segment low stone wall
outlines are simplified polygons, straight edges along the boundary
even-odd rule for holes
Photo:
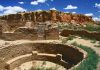
[[[66,68],[68,68],[73,67],[65,61],[62,60],[60,55],[56,55],[55,57],[51,56],[50,57],[48,53],[47,57],[46,55],[41,55],[35,54],[37,55],[34,54],[29,56],[24,57],[12,62],[13,63],[10,63],[8,67],[10,69],[8,70],[12,70],[17,67],[26,62],[32,61],[36,60],[34,61],[42,61],[40,60],[45,61],[49,61],[57,64],[62,66]]]
[[[12,70],[17,67],[26,62],[33,61],[32,56],[33,55],[28,55],[30,56],[23,57],[14,61],[9,64],[8,63],[8,67],[9,69],[7,70]]]
[[[91,32],[83,30],[79,31],[71,30],[63,30],[60,35],[62,36],[66,36],[64,37],[71,35],[76,35],[85,36],[86,37],[95,39],[100,41],[100,32]]]
[[[30,40],[37,40],[38,36],[35,34],[26,34],[22,33],[24,34],[20,33],[3,33],[1,37],[2,39],[10,41],[19,40],[23,39]]]
[[[38,53],[52,54],[56,55],[56,57],[48,56],[40,55],[42,56],[38,55],[36,58],[35,56],[35,59],[31,56],[23,58],[18,60],[17,62],[21,63],[26,62],[32,60],[30,61],[35,60],[45,60],[53,62],[61,65],[68,69],[75,65],[81,61],[83,60],[84,56],[83,52],[79,51],[79,50],[74,48],[70,46],[59,44],[55,44],[41,43],[26,43],[28,44],[23,44],[12,46],[6,47],[0,50],[0,57],[3,61],[8,62],[8,61],[13,59],[14,58],[24,55],[28,54],[32,54],[32,51],[38,51]],[[15,63],[16,65],[16,61],[12,63],[11,65],[12,67]],[[61,57],[59,56],[58,58],[57,54],[61,54],[62,55]],[[5,66],[3,70],[7,70],[5,68]],[[0,70],[2,70],[2,68],[0,68]],[[9,67],[12,69],[14,68]],[[1,63],[0,67],[2,65]],[[43,59],[38,59],[41,58]],[[7,68],[9,68],[8,66]],[[59,60],[60,59],[62,60]]]
[[[46,31],[45,36],[44,34],[43,38],[38,37],[37,31],[33,29],[23,28],[17,30],[13,33],[2,33],[2,35],[0,37],[1,38],[5,40],[11,40],[9,41],[18,40],[24,39],[31,40],[36,40],[40,39],[45,40],[51,40],[51,39],[55,40],[59,39],[59,31],[58,31],[55,29],[51,29]]]

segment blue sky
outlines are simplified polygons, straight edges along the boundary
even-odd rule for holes
[[[57,10],[65,12],[70,12],[74,14],[76,13],[77,14],[85,14],[87,16],[93,16],[93,19],[98,20],[100,20],[100,0],[0,0],[0,15],[14,14],[18,12],[29,11],[34,11],[39,10],[37,11],[42,10],[51,10],[49,9]]]

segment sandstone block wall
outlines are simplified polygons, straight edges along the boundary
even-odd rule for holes
[[[39,43],[30,43],[26,44],[22,44],[13,46],[9,46],[5,48],[4,47],[1,51],[0,49],[0,58],[5,58],[3,60],[6,62],[10,60],[19,56],[26,55],[27,54],[31,54],[33,50],[34,51],[38,51],[38,53],[54,54],[56,55],[57,54],[61,54],[62,56],[62,60],[66,61],[65,62],[61,61],[61,63],[58,59],[58,62],[56,58],[52,59],[51,58],[49,55],[48,57],[46,56],[47,57],[41,56],[37,56],[40,58],[44,57],[43,58],[45,59],[43,60],[48,60],[53,62],[56,63],[60,64],[67,68],[69,68],[73,66],[74,65],[75,65],[81,61],[82,61],[83,57],[84,59],[84,54],[77,49],[74,48],[66,45],[57,44],[53,44]],[[19,59],[18,62],[22,63],[20,62],[24,63],[23,62],[31,60],[31,58],[30,57],[32,56],[29,56],[30,59],[29,60],[27,56],[24,61],[24,59],[22,60],[21,58],[21,62]],[[67,61],[69,65],[69,67],[65,65],[66,63]],[[16,64],[16,60],[15,63],[14,63],[10,65]]]
[[[29,55],[31,56],[21,58],[11,63],[10,63],[8,67],[9,67],[9,70],[12,70],[17,67],[26,62],[33,61],[35,60],[32,59],[32,55]]]
[[[17,30],[13,33],[3,33],[1,34],[1,38],[5,40],[18,40],[25,39],[32,40],[36,40],[40,39],[38,36],[38,34],[36,30],[32,29],[24,28],[22,28]],[[54,40],[59,39],[59,31],[56,29],[48,29],[50,30],[46,30],[42,39],[45,40],[49,40],[53,39]]]
[[[84,30],[79,31],[71,30],[63,30],[60,35],[62,36],[66,36],[64,37],[71,35],[75,35],[84,36],[90,38],[95,39],[100,41],[100,32],[91,32]]]

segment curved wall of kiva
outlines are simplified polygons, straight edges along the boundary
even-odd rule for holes
[[[84,53],[78,49],[74,48],[71,46],[59,44],[42,43],[41,43],[26,43],[28,44],[23,44],[12,46],[10,46],[0,49],[0,70],[12,70],[16,67],[21,65],[23,63],[30,61],[38,60],[49,61],[60,65],[66,68],[67,69],[71,68],[72,67],[82,61],[84,57]]]

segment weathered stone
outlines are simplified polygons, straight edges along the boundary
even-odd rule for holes
[[[80,23],[89,22],[93,22],[92,17],[90,17],[80,14],[75,14],[60,12],[55,10],[52,10],[48,11],[42,11],[32,12],[22,13],[12,14],[0,17],[0,19],[5,20],[8,22],[11,22],[9,23],[7,24],[11,24],[12,21],[13,22],[13,26],[15,22],[19,24],[18,22],[22,22],[21,23],[24,21],[28,21],[27,20],[35,22],[44,22],[48,21],[57,22],[71,22],[71,20],[75,20],[76,22],[82,24]]]

